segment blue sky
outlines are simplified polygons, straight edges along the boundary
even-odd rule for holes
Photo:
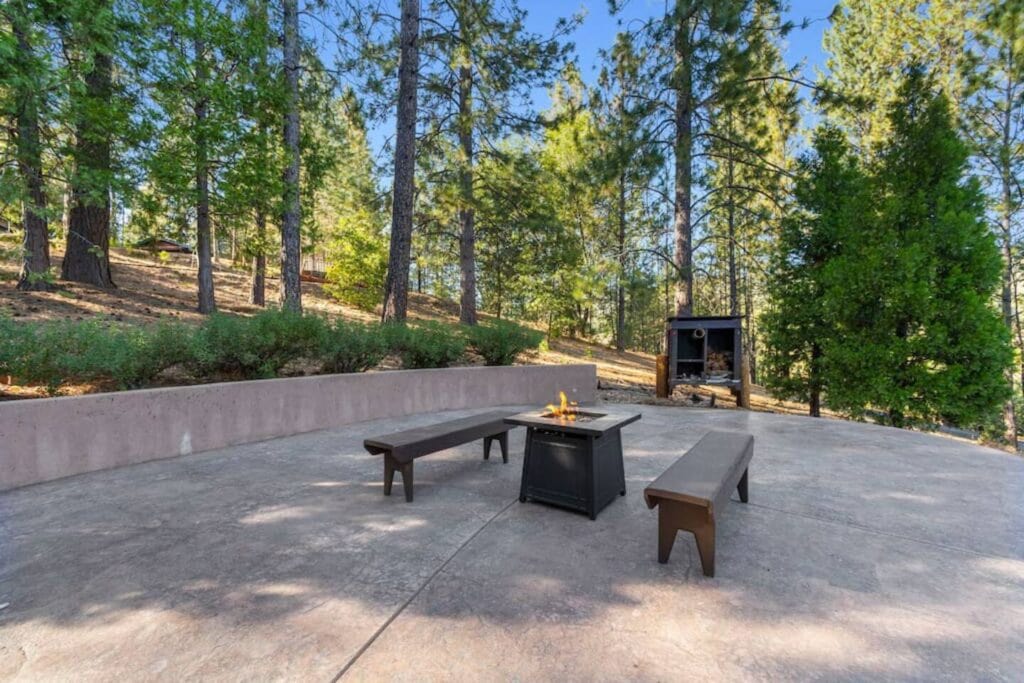
[[[528,29],[542,35],[549,35],[558,19],[582,11],[586,14],[583,23],[569,39],[574,43],[577,62],[585,80],[592,85],[600,68],[599,51],[611,46],[622,22],[641,17],[664,13],[665,0],[631,0],[620,16],[610,16],[607,0],[519,0],[520,6],[526,10]],[[816,69],[823,69],[825,57],[821,47],[823,33],[829,24],[826,20],[838,0],[790,0],[784,18],[797,26],[786,38],[785,60],[789,67],[800,65],[807,77],[813,79]],[[385,140],[394,133],[394,120],[390,119],[384,122],[378,122],[370,132],[371,146],[379,153]],[[550,103],[545,89],[536,89],[533,94],[534,105],[539,111],[547,108]],[[815,116],[805,108],[805,119]],[[805,19],[810,22],[807,28],[800,28]]]
[[[520,0],[520,6],[527,10],[529,29],[541,34],[548,34],[559,17],[570,15],[581,10],[586,14],[583,24],[571,38],[575,44],[580,68],[588,82],[595,77],[599,68],[599,51],[612,45],[616,34],[620,29],[619,22],[664,12],[665,0],[631,0],[622,15],[613,17],[609,13],[607,0],[585,0],[579,3],[572,0]],[[832,11],[836,0],[791,0],[784,18],[791,21],[799,27],[805,18],[814,21],[805,29],[797,28],[787,36],[786,60],[789,65],[805,64],[809,75],[813,77],[813,68],[823,66],[824,58],[821,48],[822,35],[828,23],[825,19]]]

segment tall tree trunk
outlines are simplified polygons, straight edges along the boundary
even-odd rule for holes
[[[674,181],[674,231],[675,245],[674,258],[677,280],[675,299],[676,313],[681,316],[693,315],[692,218],[692,167],[693,141],[692,122],[693,90],[691,21],[690,10],[684,10],[681,0],[677,3],[676,11],[679,15],[674,38],[674,55],[675,61],[672,87],[675,92],[674,118],[675,122],[674,143],[675,160]]]
[[[211,239],[209,181],[209,164],[207,142],[204,130],[208,112],[208,103],[202,94],[195,107],[196,126],[198,133],[195,137],[196,153],[196,173],[195,177],[197,204],[197,248],[196,252],[198,267],[198,309],[200,313],[209,314],[216,310],[211,254]],[[195,59],[195,77],[201,93],[209,76],[206,62],[205,45],[203,39],[196,39],[194,43]]]
[[[1012,146],[1012,133],[1014,102],[1013,82],[1012,77],[1008,76],[1005,90],[1006,98],[1002,124],[1001,185],[1002,195],[1001,220],[1002,246],[1004,262],[1002,297],[1002,311],[1004,320],[1011,334],[1013,334],[1015,317],[1013,290],[1014,275],[1012,253],[1012,193],[1013,189]],[[1013,449],[1017,449],[1017,425],[1014,402],[1012,396],[1004,406],[1004,414],[1005,438]],[[1008,369],[1007,378],[1012,391],[1014,384],[1014,373]]]
[[[727,197],[728,204],[727,208],[729,289],[729,315],[738,317],[740,309],[737,274],[736,241],[734,179],[734,162],[732,144],[728,144],[727,175]],[[733,134],[730,116],[729,134],[731,139]]]
[[[401,0],[400,50],[393,200],[389,257],[382,315],[384,321],[404,322],[407,314],[409,275],[413,219],[416,129],[417,87],[419,61],[418,48],[420,0]]]
[[[111,141],[107,121],[96,120],[96,104],[109,102],[112,92],[112,56],[92,45],[92,68],[84,77],[85,94],[83,103],[85,111],[80,113],[76,124],[74,157],[75,169],[72,179],[71,200],[66,248],[61,274],[62,279],[90,284],[107,288],[114,287],[109,260],[111,209],[110,195]]]
[[[462,156],[459,174],[460,196],[461,204],[459,212],[460,230],[460,282],[461,286],[460,309],[460,322],[469,325],[477,324],[476,303],[475,241],[475,217],[473,181],[474,157],[472,122],[472,74],[470,66],[460,66],[458,92],[459,98],[458,137]]]
[[[250,303],[260,306],[265,306],[266,254],[265,250],[266,236],[266,215],[262,208],[258,208],[256,214],[257,242],[258,246],[252,260]]]
[[[620,353],[626,349],[625,337],[626,332],[625,295],[624,278],[627,264],[626,255],[626,179],[625,172],[620,172],[618,182],[618,205],[617,209],[618,227],[617,235],[618,241],[618,255],[619,271],[617,280],[616,321],[616,348]]]
[[[811,366],[809,370],[809,388],[810,392],[809,411],[809,415],[813,417],[821,417],[821,389],[818,364],[820,361],[822,354],[820,346],[814,343],[811,349]]]
[[[284,206],[281,224],[282,241],[281,250],[281,306],[301,312],[301,212],[299,187],[300,175],[299,63],[298,36],[298,0],[283,0],[284,33],[283,54],[287,99],[287,105],[284,123],[284,144],[288,162],[284,172]]]
[[[26,291],[43,291],[51,288],[48,278],[50,263],[46,208],[47,203],[43,179],[38,104],[38,93],[30,85],[19,92],[16,151],[19,171],[26,195],[22,203],[23,251],[22,265],[16,289]],[[25,60],[32,60],[32,48],[28,36],[28,28],[18,18],[19,11],[12,12],[11,23],[17,39],[19,54]]]

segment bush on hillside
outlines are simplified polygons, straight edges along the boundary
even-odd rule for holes
[[[401,357],[403,368],[410,369],[441,368],[448,367],[463,357],[466,349],[466,340],[456,327],[438,322],[423,322],[412,326],[400,325],[389,325],[384,328],[386,338],[391,349]]]
[[[314,356],[326,331],[326,323],[319,317],[285,310],[269,309],[250,317],[214,313],[202,325],[194,339],[193,350],[193,364],[199,375],[219,374],[246,379],[275,378],[288,363],[304,357]]]
[[[465,327],[465,333],[470,347],[484,359],[486,365],[491,366],[512,365],[521,352],[538,348],[544,337],[542,333],[509,321],[497,320],[496,321]]]
[[[324,331],[318,351],[318,356],[322,363],[322,371],[326,373],[347,373],[362,372],[372,368],[379,364],[389,351],[388,342],[380,325],[367,325],[339,320]]]
[[[174,365],[188,361],[190,357],[190,330],[182,324],[168,323],[138,327],[121,326],[97,321],[72,322],[62,321],[13,325],[16,330],[0,350],[5,359],[0,360],[10,374],[25,382],[45,385],[50,394],[55,394],[61,385],[71,383],[110,382],[122,389],[138,388],[152,382],[161,372]]]

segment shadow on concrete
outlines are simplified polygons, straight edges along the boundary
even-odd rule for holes
[[[790,417],[643,407],[644,420],[624,431],[628,494],[605,510],[598,520],[516,500],[523,435],[513,431],[511,464],[482,460],[478,443],[418,461],[416,503],[381,496],[381,461],[361,451],[363,436],[469,413],[464,412],[381,421],[51,482],[0,495],[0,605],[0,675],[108,677],[121,669],[162,675],[331,677],[360,654],[349,673],[356,678],[409,677],[411,660],[419,677],[538,678],[570,670],[573,678],[666,679],[684,673],[722,677],[1009,677],[1024,666],[1024,523],[1017,500],[1024,491],[1024,460],[937,437],[867,426]],[[702,577],[693,541],[681,535],[669,565],[655,562],[655,516],[642,502],[642,488],[709,428],[745,428],[757,438],[749,506],[734,502],[720,521],[717,578]],[[401,614],[365,649],[383,624]]]

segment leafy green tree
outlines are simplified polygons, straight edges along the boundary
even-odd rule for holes
[[[911,69],[890,111],[891,137],[882,150],[872,192],[878,213],[872,229],[847,234],[840,254],[826,265],[829,293],[826,297],[828,316],[837,328],[824,347],[830,405],[859,415],[869,406],[884,410],[892,424],[899,426],[911,420],[944,420],[963,425],[976,425],[995,414],[1009,394],[1004,372],[1012,360],[1007,331],[992,304],[1002,267],[999,250],[985,220],[985,201],[978,181],[968,175],[969,150],[961,141],[946,96],[934,93],[931,81],[920,69]]]
[[[838,332],[829,310],[830,299],[843,296],[842,283],[833,283],[828,271],[851,235],[873,232],[868,178],[849,149],[843,133],[834,127],[825,126],[816,130],[812,152],[801,158],[793,191],[794,201],[790,211],[783,220],[774,250],[768,284],[770,304],[760,319],[764,340],[761,368],[764,384],[774,394],[808,403],[810,416],[820,416],[823,394],[830,392],[823,351]],[[863,275],[847,284],[853,289],[864,279]]]

